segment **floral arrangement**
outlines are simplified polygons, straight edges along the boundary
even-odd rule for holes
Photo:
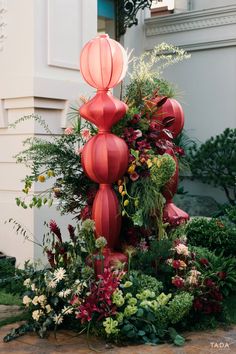
[[[125,91],[124,99],[128,104],[129,109],[124,119],[113,128],[113,132],[125,140],[130,150],[129,165],[125,175],[114,186],[116,192],[119,197],[123,221],[122,228],[123,241],[121,250],[128,256],[128,264],[117,263],[108,268],[104,255],[106,248],[106,240],[102,235],[96,239],[94,235],[94,223],[91,219],[91,212],[97,186],[86,177],[81,166],[81,152],[85,143],[97,132],[91,124],[81,121],[77,107],[72,110],[73,125],[65,129],[64,134],[58,137],[51,137],[50,141],[39,138],[30,138],[25,141],[25,150],[17,155],[17,162],[23,162],[31,168],[31,174],[25,177],[23,190],[24,196],[16,199],[16,203],[26,209],[46,205],[51,206],[56,198],[61,212],[74,214],[77,226],[68,225],[69,240],[65,241],[56,222],[52,220],[48,224],[49,232],[44,239],[43,248],[48,260],[45,269],[36,270],[34,266],[27,266],[24,273],[24,290],[23,303],[28,316],[27,323],[14,330],[3,339],[8,341],[29,331],[35,331],[43,338],[48,330],[66,326],[83,333],[98,335],[115,342],[159,344],[169,339],[177,345],[183,345],[185,339],[176,331],[193,327],[196,321],[201,325],[208,321],[215,323],[223,318],[224,310],[223,300],[235,289],[236,279],[236,265],[234,260],[199,247],[194,247],[187,243],[184,226],[175,229],[163,220],[164,198],[162,194],[163,189],[175,172],[176,164],[175,159],[169,154],[170,148],[179,160],[185,152],[173,142],[169,128],[174,121],[174,117],[167,117],[160,122],[158,116],[160,108],[173,93],[173,87],[161,77],[161,70],[168,65],[180,61],[187,57],[186,53],[175,47],[162,44],[151,53],[134,60],[134,68],[130,82]],[[48,180],[52,182],[51,186],[40,194],[33,195],[30,188],[34,182],[43,183]],[[33,117],[49,132],[48,128],[39,116]],[[150,69],[161,60],[160,72]],[[17,230],[27,237],[18,224],[14,222]],[[16,124],[32,117],[22,117]]]

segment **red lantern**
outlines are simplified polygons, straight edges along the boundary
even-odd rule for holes
[[[175,119],[171,126],[167,128],[172,134],[175,139],[181,132],[184,126],[184,113],[182,107],[178,101],[172,98],[168,98],[152,116],[152,119],[154,119],[161,123],[168,117],[174,117]],[[152,102],[157,103],[160,101],[160,97],[158,97],[154,99],[153,98]],[[168,139],[168,138],[165,134],[164,138]]]
[[[125,172],[127,168],[128,162],[129,153],[127,145],[124,140],[110,133],[99,133],[87,142],[83,149],[82,156],[82,165],[84,170],[89,177],[94,181],[98,183],[103,183],[109,184],[113,183],[119,179]]]
[[[128,65],[128,60],[126,52],[122,46],[118,42],[108,37],[107,33],[89,41],[84,47],[81,53],[80,62],[80,67],[81,73],[85,81],[90,85],[100,90],[106,90],[115,86],[123,79],[126,73]]]
[[[112,126],[120,120],[127,110],[127,105],[113,97],[109,90],[120,82],[126,74],[128,60],[126,53],[122,46],[107,35],[102,35],[90,41],[84,47],[81,54],[80,64],[81,72],[86,82],[90,85],[98,89],[96,96],[80,108],[80,114],[89,121],[96,125],[99,130],[98,134],[88,141],[84,147],[82,153],[82,161],[83,169],[89,177],[100,185],[93,204],[92,216],[95,222],[97,236],[105,236],[109,249],[104,254],[105,260],[104,264],[111,264],[113,260],[128,259],[122,254],[109,251],[119,246],[119,236],[121,224],[121,219],[118,199],[112,188],[111,184],[122,177],[126,170],[128,165],[128,147],[124,141],[110,132]]]

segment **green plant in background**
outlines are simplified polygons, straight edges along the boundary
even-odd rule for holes
[[[154,47],[153,51],[146,52],[139,57],[132,60],[132,69],[130,75],[130,82],[126,88],[125,100],[129,103],[132,102],[138,107],[143,104],[143,99],[150,99],[154,92],[158,91],[159,95],[170,97],[174,97],[175,93],[172,85],[163,79],[162,76],[164,69],[169,66],[189,58],[191,57],[182,49],[166,43],[162,43]]]
[[[187,225],[185,230],[188,241],[192,246],[200,246],[209,248],[209,250],[215,250],[218,254],[222,252],[226,255],[236,255],[236,228],[234,225],[226,223],[223,220],[215,218],[210,219],[202,218],[193,218]]]
[[[197,179],[203,182],[223,189],[230,204],[235,206],[236,200],[236,129],[226,128],[223,133],[209,139],[199,147],[195,144],[190,150],[190,163],[192,174],[192,178]]]

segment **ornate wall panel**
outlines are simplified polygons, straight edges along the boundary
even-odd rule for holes
[[[79,70],[78,58],[82,47],[83,37],[83,6],[87,6],[85,0],[48,0],[47,3],[48,9],[47,7],[48,15],[47,13],[48,23],[48,65],[71,69],[75,70]]]

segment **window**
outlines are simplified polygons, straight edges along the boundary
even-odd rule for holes
[[[113,0],[98,0],[98,34],[107,33],[111,38],[115,38],[115,1]]]
[[[155,8],[167,6],[168,8],[168,10],[170,10],[174,9],[174,0],[161,0],[163,1],[157,0],[153,0],[152,4],[152,8]]]

